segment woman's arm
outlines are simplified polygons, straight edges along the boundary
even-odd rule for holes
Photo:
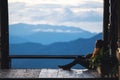
[[[93,58],[99,53],[100,49],[101,48],[95,48],[91,57],[92,58]]]

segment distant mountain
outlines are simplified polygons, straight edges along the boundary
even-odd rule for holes
[[[29,42],[30,41],[24,38],[25,37],[13,36],[9,36],[9,40],[10,44],[14,43],[12,44],[17,44]]]
[[[51,25],[43,24],[35,25],[27,24],[23,24],[19,23],[21,24],[14,24],[9,26],[9,33],[10,43],[20,43],[24,42],[22,43],[29,42],[38,43],[45,44],[49,44],[57,42],[66,42],[74,40],[80,38],[89,38],[94,36],[95,34],[96,36],[96,33],[92,33],[79,28],[78,28],[71,26],[59,26]]]
[[[94,48],[95,42],[97,39],[101,39],[102,37],[102,33],[101,33],[99,34],[98,34],[95,36],[91,38],[85,39],[81,38],[67,42],[58,42],[47,45],[45,45],[38,43],[31,43],[33,42],[24,43],[14,44],[10,44],[10,54],[17,54],[15,55],[19,54],[19,55],[23,54],[30,55],[30,54],[37,55],[82,55],[92,52]]]

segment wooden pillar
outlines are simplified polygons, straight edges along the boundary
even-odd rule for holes
[[[103,24],[103,39],[105,43],[104,48],[106,51],[108,47],[109,37],[108,38],[109,32],[108,28],[109,24],[108,26],[109,22],[109,13],[110,15],[109,11],[109,7],[110,3],[109,5],[109,0],[104,0],[104,11]]]
[[[118,34],[117,26],[118,22],[116,21],[118,20],[117,17],[117,0],[111,0],[111,9],[110,22],[111,22],[110,29],[110,43],[111,53],[112,55],[116,55],[117,45],[117,38],[118,40],[117,32]]]
[[[120,0],[117,0],[117,10],[116,8],[117,14],[117,16],[118,20],[117,21],[118,25],[117,23],[118,32],[117,37],[118,35],[118,43],[117,41],[118,45],[117,55],[119,63],[119,64],[118,68],[119,66],[119,71],[118,69],[119,73],[118,71],[119,76],[119,80],[120,80]]]
[[[115,66],[118,62],[117,61],[116,55],[117,45],[117,38],[118,40],[117,33],[118,32],[117,29],[118,31],[117,26],[117,22],[118,24],[117,19],[117,15],[116,8],[117,8],[116,4],[117,4],[116,0],[104,0],[104,17],[103,32],[103,38],[105,43],[104,47],[105,51],[107,49],[109,49],[109,54],[112,56],[108,58],[110,59],[109,60],[111,63],[113,59],[114,61],[114,62],[110,64],[109,63],[107,60],[106,63],[101,65],[100,68],[101,66],[101,75],[103,76],[108,75],[109,77],[109,75],[113,76],[117,74],[112,72],[115,72],[116,69],[119,69]]]
[[[1,68],[1,26],[0,26],[0,68]],[[0,25],[1,25],[1,6],[0,6]],[[1,3],[1,2],[0,2]],[[1,4],[0,4],[1,5]]]
[[[8,69],[10,67],[9,64],[9,49],[8,51],[9,47],[8,49],[9,45],[9,41],[8,37],[9,39],[8,35],[9,31],[8,33],[8,1],[6,0],[0,0],[0,22],[1,36],[1,68],[4,69]]]

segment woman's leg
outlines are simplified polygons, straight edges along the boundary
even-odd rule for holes
[[[78,64],[82,63],[83,64],[82,62],[84,62],[86,58],[84,56],[80,56],[78,57],[70,63],[65,65],[61,65],[63,66],[59,65],[58,67],[63,69],[66,70],[70,70],[71,68],[72,67],[77,64]]]
[[[92,54],[93,53],[91,53],[86,55],[85,54],[84,59],[79,60],[79,64],[86,68],[91,69],[92,69],[90,65],[90,63],[89,59],[91,58]]]
[[[89,61],[90,60],[86,58],[86,59],[79,60],[79,63],[77,63],[84,67],[88,69],[91,69]]]

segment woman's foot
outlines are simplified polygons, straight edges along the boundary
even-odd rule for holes
[[[68,66],[67,65],[65,66],[58,65],[58,67],[63,69],[64,70],[69,70],[72,69]]]

